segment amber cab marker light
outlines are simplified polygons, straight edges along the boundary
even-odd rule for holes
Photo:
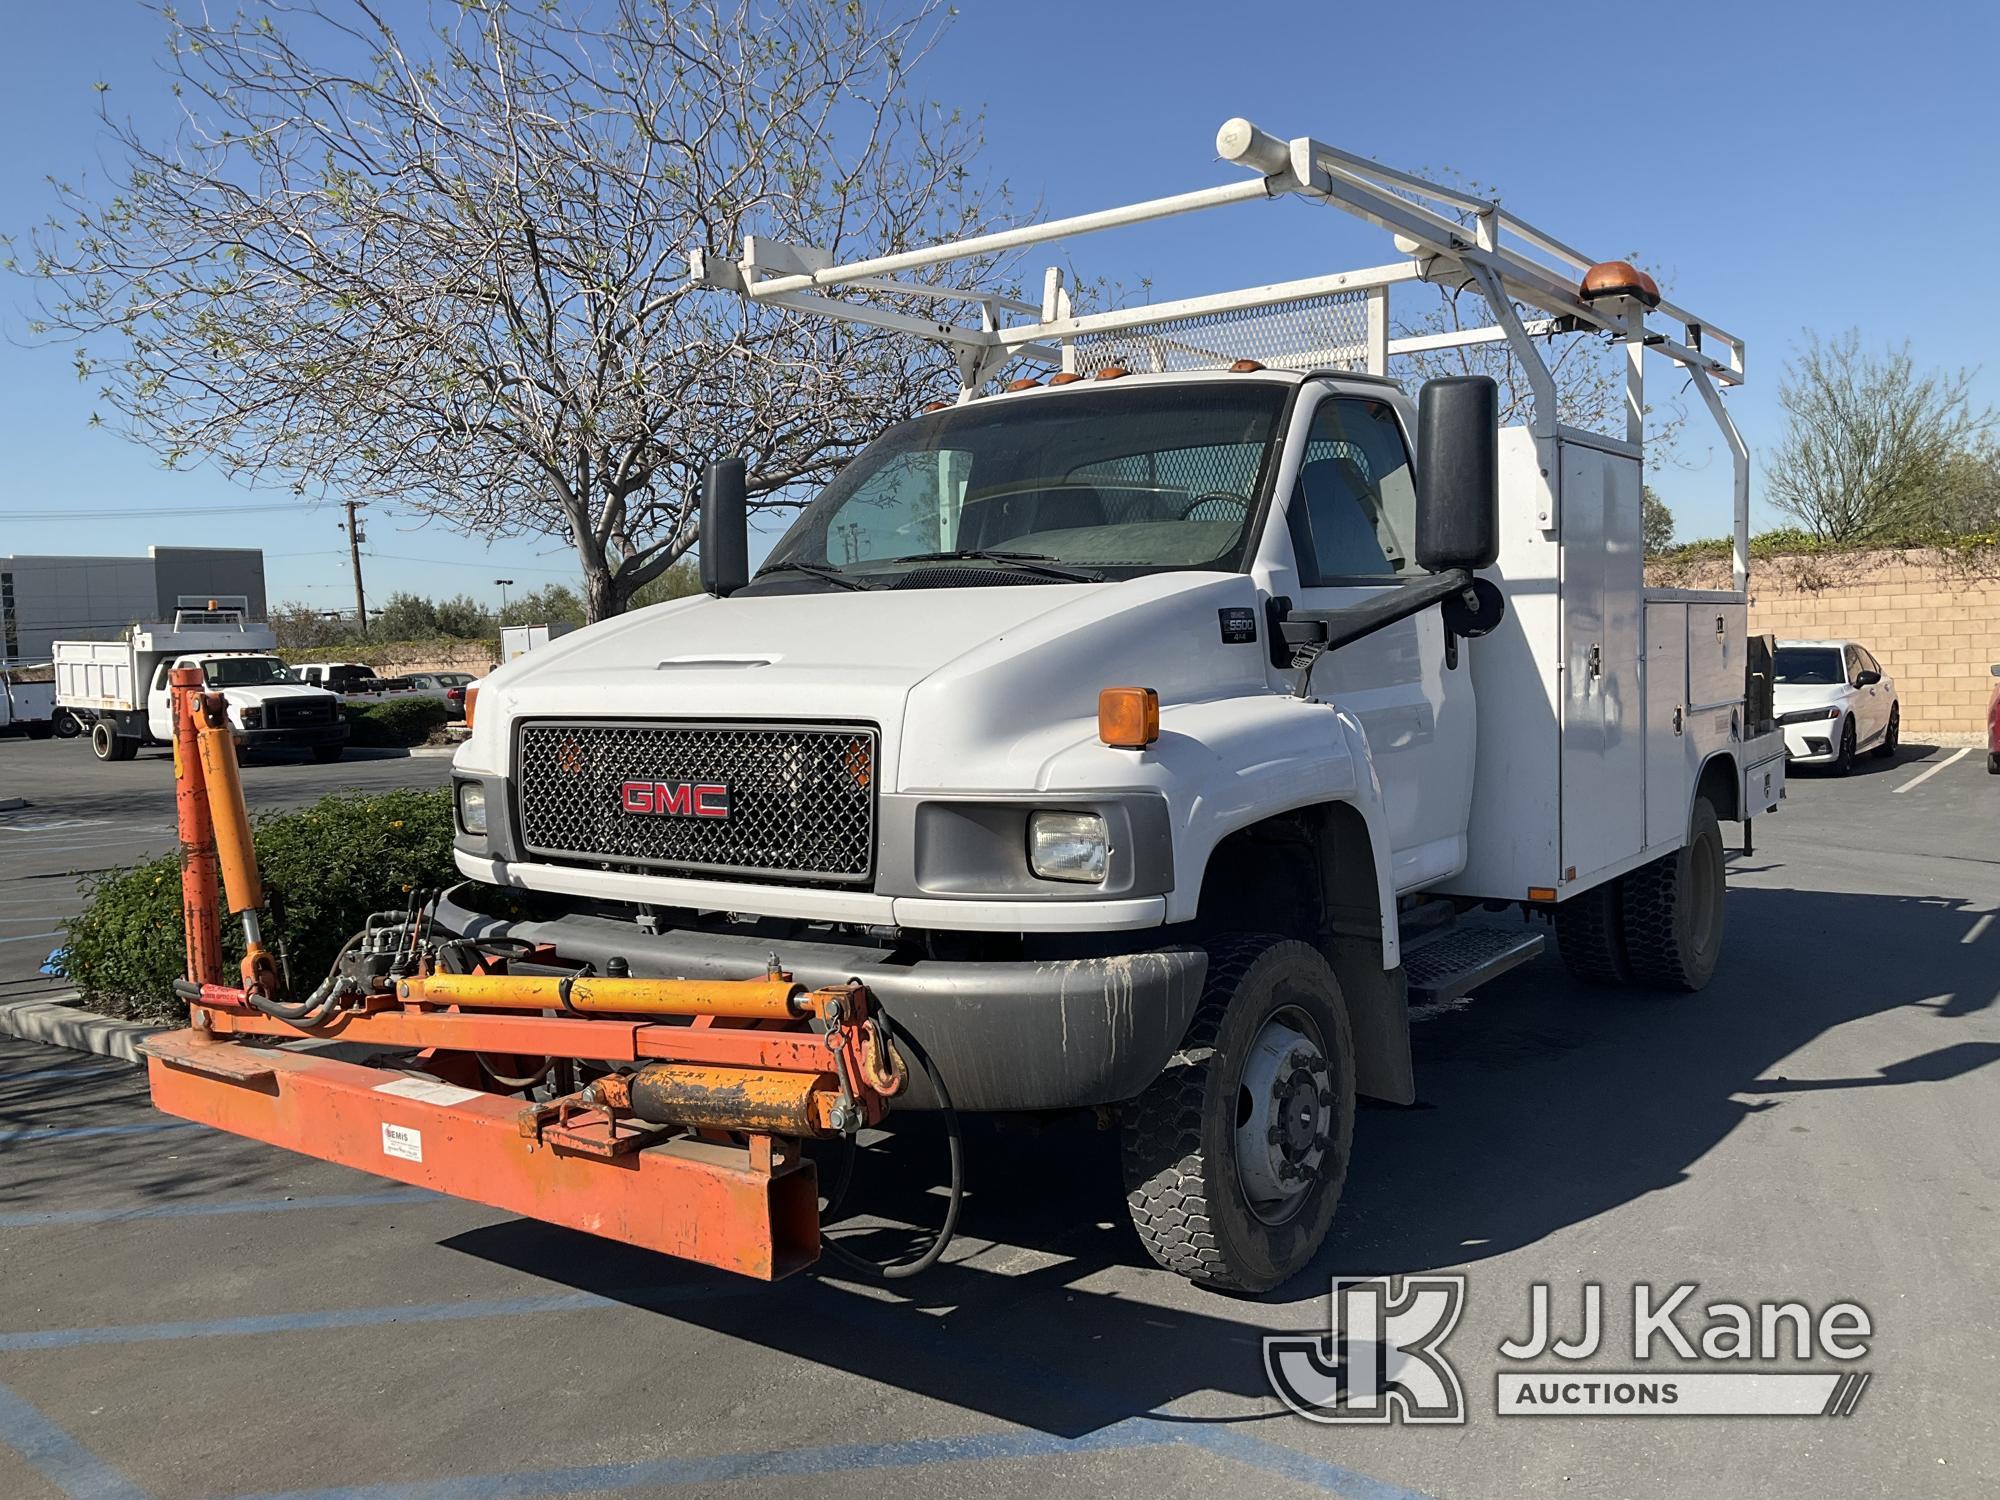
[[[1057,373],[1051,376],[1048,381],[1049,385],[1054,386],[1067,385],[1087,378],[1082,374],[1075,371]]]
[[[468,684],[464,693],[463,715],[465,724],[468,731],[473,727],[476,701],[480,690],[478,684]]]
[[[1228,366],[1228,370],[1233,373],[1248,373],[1261,371],[1266,368],[1262,363],[1253,359],[1237,359]]]
[[[1546,902],[1552,902],[1556,900],[1557,892],[1554,888],[1540,887],[1529,887],[1526,898],[1531,901]]]
[[[1100,693],[1098,711],[1100,740],[1114,748],[1143,749],[1159,738],[1159,695],[1153,688],[1130,686],[1104,688]]]
[[[1125,377],[1131,373],[1127,368],[1116,365],[1107,365],[1098,371],[1095,378],[1099,380],[1111,380]]]
[[[1010,382],[1006,387],[1006,391],[1011,393],[1039,387],[1042,383],[1037,377],[1024,377]]]

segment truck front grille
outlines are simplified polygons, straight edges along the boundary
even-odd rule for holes
[[[335,705],[331,699],[276,699],[267,706],[267,726],[275,728],[290,728],[329,724],[334,721]]]
[[[526,722],[517,730],[515,782],[523,846],[532,854],[563,860],[653,867],[695,874],[849,884],[867,883],[873,873],[877,740],[873,727],[612,721]]]

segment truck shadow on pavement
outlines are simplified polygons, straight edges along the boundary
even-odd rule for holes
[[[678,1294],[668,1315],[740,1340],[1047,1432],[1074,1437],[1201,1392],[1222,1396],[1220,1422],[1276,1415],[1262,1369],[1262,1335],[1325,1329],[1328,1278],[1431,1271],[1479,1263],[1678,1184],[1740,1122],[1811,1090],[1925,1086],[2000,1061],[2000,1045],[1940,1027],[1936,1044],[1913,1057],[1884,1057],[1873,1073],[1839,1078],[1770,1077],[1772,1068],[1830,1029],[1893,1009],[1916,1008],[1947,1024],[1994,1006],[1996,934],[1964,900],[1739,888],[1729,896],[1730,945],[1721,974],[1705,993],[1677,999],[1594,991],[1576,985],[1552,954],[1493,983],[1471,1006],[1417,1028],[1418,1106],[1362,1110],[1345,1198],[1331,1241],[1315,1264],[1266,1300],[1242,1301],[1198,1290],[1152,1269],[1124,1217],[1115,1136],[1087,1129],[968,1132],[967,1199],[954,1260],[914,1280],[872,1286],[837,1269],[743,1296],[737,1281],[527,1220],[494,1225],[446,1241],[469,1254],[645,1308],[669,1287]],[[941,1215],[942,1148],[934,1127],[920,1126],[863,1155],[850,1207],[909,1225],[934,1225]],[[928,1236],[872,1232],[847,1242],[883,1259]],[[1868,934],[1869,964],[1835,963],[1838,982],[1824,982],[1830,956],[1852,952],[1856,934]],[[716,1286],[715,1300],[684,1300],[688,1284]]]

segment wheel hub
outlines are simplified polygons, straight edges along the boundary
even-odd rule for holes
[[[1239,1094],[1236,1154],[1245,1195],[1253,1212],[1270,1223],[1288,1216],[1315,1181],[1329,1145],[1333,1115],[1330,1065],[1316,1041],[1281,1017],[1272,1017],[1260,1031],[1245,1062]]]

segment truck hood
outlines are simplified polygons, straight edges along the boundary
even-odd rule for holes
[[[1810,685],[1806,684],[1775,684],[1773,690],[1773,703],[1775,712],[1784,713],[1815,707],[1830,706],[1844,702],[1852,690],[1843,684]]]
[[[571,633],[495,671],[480,686],[474,733],[459,758],[469,769],[504,770],[508,720],[529,716],[869,722],[882,728],[884,772],[896,766],[902,739],[910,741],[898,785],[978,785],[957,747],[978,746],[977,759],[1005,755],[1039,727],[1087,720],[1094,740],[1097,692],[1106,685],[1154,686],[1167,704],[1263,681],[1262,643],[1224,645],[1216,609],[1255,604],[1254,584],[1241,574],[1175,572],[1110,583],[861,591],[678,600]]]
[[[326,691],[309,685],[272,683],[267,685],[228,687],[219,690],[226,703],[233,709],[257,705],[266,705],[280,700],[301,699],[326,699],[334,696]]]

